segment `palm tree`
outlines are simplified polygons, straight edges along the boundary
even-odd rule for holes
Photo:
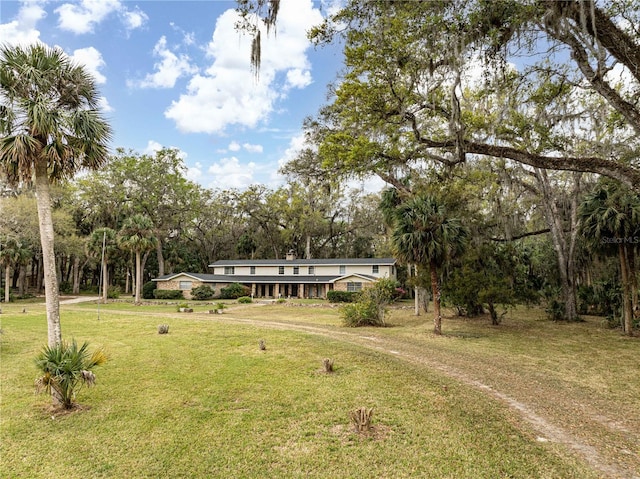
[[[153,234],[154,230],[154,224],[150,218],[141,214],[136,214],[126,219],[119,233],[119,243],[121,247],[135,253],[136,268],[135,291],[135,304],[140,304],[140,297],[142,277],[142,272],[141,257],[143,253],[150,251],[156,246],[157,240]]]
[[[608,251],[616,251],[619,260],[622,285],[623,323],[624,332],[632,336],[633,319],[632,290],[635,283],[634,251],[640,230],[640,198],[620,184],[609,181],[603,181],[593,192],[586,196],[579,208],[579,216],[581,223],[581,230],[584,237],[591,239],[593,248]]]
[[[17,242],[13,239],[9,239],[1,242],[0,249],[0,265],[4,266],[5,280],[4,299],[5,303],[8,303],[10,299],[10,277],[11,265],[16,263],[18,254],[19,246]]]
[[[107,357],[103,349],[98,349],[90,354],[88,350],[88,342],[79,347],[74,339],[70,345],[64,342],[51,346],[45,346],[36,358],[35,364],[43,375],[35,381],[37,390],[47,392],[57,399],[58,404],[65,409],[73,408],[76,393],[82,385],[91,386],[95,384],[95,375],[92,370],[106,361]]]
[[[426,195],[419,195],[399,205],[395,215],[395,224],[392,234],[392,244],[397,258],[406,263],[413,263],[424,267],[429,266],[431,279],[431,285],[434,303],[434,330],[435,334],[441,335],[441,319],[440,288],[438,270],[448,259],[462,251],[468,237],[468,230],[461,225],[459,220],[447,217],[446,209],[433,198]]]
[[[111,128],[98,110],[99,97],[94,80],[84,67],[74,64],[61,50],[38,43],[26,47],[5,45],[0,47],[0,167],[11,185],[35,182],[43,260],[49,345],[54,346],[62,341],[54,248],[54,234],[51,209],[50,186],[52,182],[71,177],[81,168],[97,169],[105,163],[108,157],[107,143],[111,135]]]
[[[108,268],[109,260],[114,257],[118,250],[116,231],[110,228],[105,227],[94,230],[91,235],[87,247],[91,253],[100,259],[102,275],[101,281],[102,283],[102,302],[107,303],[109,277],[108,272]]]

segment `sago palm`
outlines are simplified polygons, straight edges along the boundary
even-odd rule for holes
[[[110,127],[98,109],[99,96],[95,81],[84,67],[73,63],[62,50],[37,43],[26,47],[5,45],[0,47],[0,166],[10,184],[35,183],[42,249],[48,330],[48,345],[53,346],[62,341],[54,248],[54,234],[51,209],[50,183],[71,177],[82,168],[96,169],[104,164],[108,157],[107,143],[111,135]]]
[[[395,213],[394,229],[392,233],[392,244],[397,258],[406,263],[414,263],[423,267],[429,266],[430,270],[432,291],[434,303],[434,334],[441,334],[441,319],[440,288],[438,270],[449,258],[461,252],[465,245],[468,237],[468,232],[457,219],[448,217],[444,205],[439,204],[433,197],[422,195],[413,198],[399,205]]]

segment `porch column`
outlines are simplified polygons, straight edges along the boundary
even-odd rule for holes
[[[278,283],[276,283],[274,287],[274,293],[273,297],[277,299],[280,297],[280,284]]]
[[[302,282],[298,287],[298,298],[300,299],[304,298],[304,285]]]

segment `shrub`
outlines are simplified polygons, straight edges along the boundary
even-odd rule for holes
[[[162,324],[158,326],[158,334],[168,334],[169,330],[169,325],[167,324]]]
[[[372,428],[371,423],[373,412],[373,408],[368,408],[362,407],[354,411],[350,412],[350,418],[356,432],[361,433],[368,433]]]
[[[225,287],[220,289],[220,297],[223,299],[237,299],[243,296],[248,296],[250,292],[249,288],[239,283],[233,283]]]
[[[73,407],[76,394],[82,385],[91,386],[95,384],[95,375],[92,371],[93,368],[106,362],[107,358],[103,349],[98,349],[90,354],[88,350],[88,345],[86,341],[79,349],[75,340],[70,343],[63,342],[53,347],[45,346],[35,359],[36,366],[43,375],[35,381],[37,391],[51,393],[64,409],[69,409]]]
[[[341,313],[343,320],[343,325],[349,327],[374,326],[383,325],[377,321],[377,307],[372,301],[359,301],[357,302],[343,305]]]
[[[59,286],[59,291],[62,293],[68,294],[72,293],[73,289],[73,285],[70,282],[66,281],[62,281]]]
[[[209,300],[213,298],[215,293],[213,288],[207,285],[202,285],[192,289],[191,294],[192,299],[197,300]]]
[[[247,296],[242,296],[237,299],[238,303],[246,304],[251,303],[253,301],[251,297]]]
[[[142,298],[145,299],[152,299],[156,296],[154,296],[154,292],[155,292],[157,287],[157,283],[153,281],[150,281],[146,283],[145,282],[142,288]]]
[[[350,303],[356,301],[359,294],[359,292],[352,292],[331,290],[327,292],[327,299],[329,302],[336,303],[342,302],[346,303]]]
[[[154,292],[154,297],[157,299],[173,300],[176,299],[184,299],[183,292],[179,290],[166,290],[156,289]]]
[[[346,304],[342,307],[343,324],[348,327],[371,326],[384,326],[385,322],[386,306],[394,300],[394,294],[397,286],[396,282],[388,279],[380,279],[376,283],[360,292],[356,303]]]
[[[121,291],[120,287],[118,286],[109,286],[107,292],[107,298],[112,299],[117,299],[120,297]]]

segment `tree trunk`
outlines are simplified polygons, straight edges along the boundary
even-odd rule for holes
[[[79,288],[80,266],[80,257],[75,255],[72,268],[72,294],[76,295],[79,294]]]
[[[7,303],[9,302],[10,290],[10,265],[7,261],[7,263],[5,266],[5,275],[4,302]]]
[[[108,294],[108,277],[109,279],[108,270],[107,259],[105,257],[102,263],[102,300],[103,304],[107,304]]]
[[[420,289],[417,283],[417,275],[418,277],[417,265],[414,265],[414,267],[409,266],[409,270],[413,269],[414,273],[414,277],[416,281],[416,283],[414,287],[414,312],[415,316],[420,316],[420,298],[419,300],[420,293]]]
[[[560,277],[562,301],[565,306],[565,319],[569,321],[578,321],[577,296],[575,278],[575,250],[578,229],[577,220],[577,202],[580,180],[580,173],[574,174],[574,186],[571,196],[569,235],[568,239],[562,220],[562,215],[558,208],[546,170],[535,169],[535,176],[542,192],[542,197],[546,220],[549,226],[552,241],[558,263]]]
[[[36,195],[42,251],[43,273],[45,291],[48,332],[48,343],[50,347],[54,347],[61,343],[62,339],[59,306],[59,295],[54,246],[54,234],[48,174],[46,161],[37,160],[35,165]]]
[[[26,288],[27,276],[26,265],[22,264],[19,266],[18,285],[18,293],[21,297],[22,296],[26,293]]]
[[[311,235],[309,234],[306,235],[305,254],[305,259],[311,259]]]
[[[136,270],[135,293],[135,304],[138,305],[141,303],[140,298],[140,294],[142,277],[141,256],[140,251],[136,251],[135,255],[136,265]]]
[[[618,247],[622,282],[622,293],[623,325],[625,334],[631,336],[633,333],[632,329],[633,319],[633,313],[631,301],[629,270],[626,250],[626,246],[621,242]]]
[[[441,325],[441,315],[440,292],[439,282],[438,278],[436,265],[434,261],[430,261],[430,269],[431,283],[434,306],[434,332],[437,336],[442,334]]]
[[[156,250],[158,265],[158,276],[164,276],[165,272],[165,263],[162,248],[162,242],[158,239],[156,246]],[[160,238],[160,235],[157,237]]]

